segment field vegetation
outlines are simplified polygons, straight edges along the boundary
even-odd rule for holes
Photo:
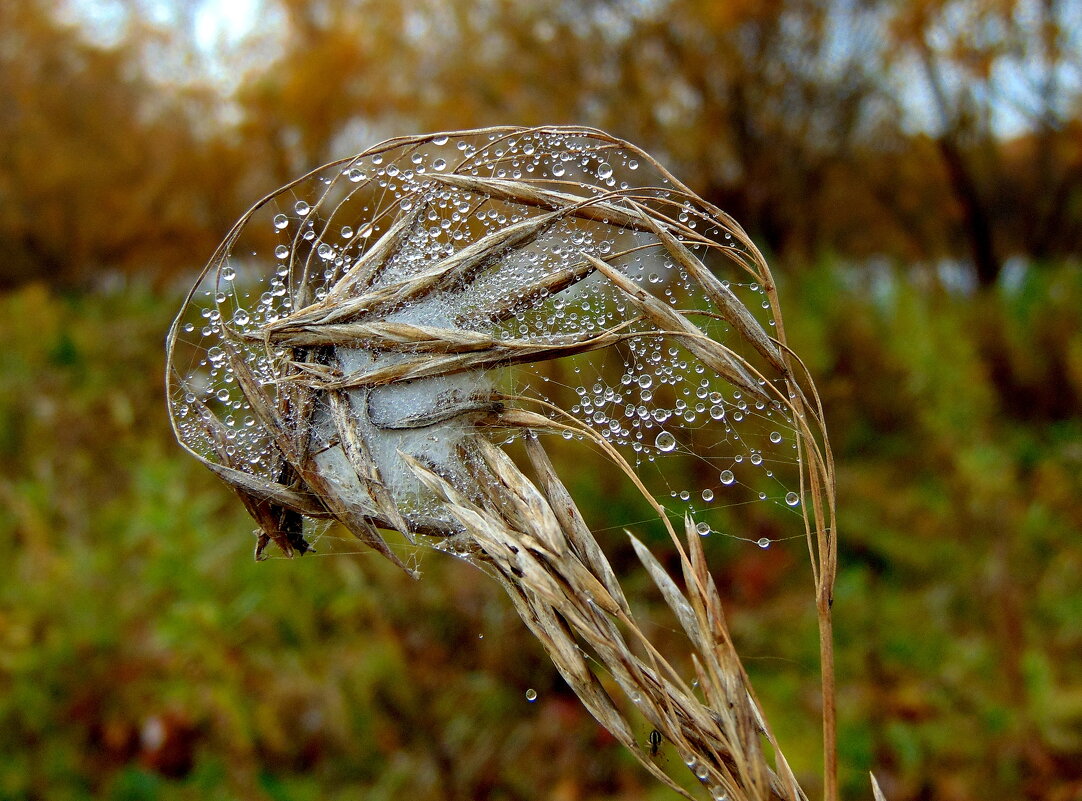
[[[0,549],[0,799],[582,799],[671,798],[580,706],[496,586],[442,553],[418,551],[423,578],[416,583],[332,527],[303,558],[253,561],[252,523],[230,490],[174,444],[163,391],[165,333],[191,280],[235,218],[255,199],[306,169],[392,134],[502,123],[587,122],[637,142],[742,223],[772,263],[790,342],[810,369],[822,396],[837,468],[839,569],[834,605],[842,798],[869,798],[867,771],[874,770],[889,800],[1019,798],[1077,801],[1082,795],[1082,106],[1072,2],[778,3],[673,2],[653,4],[431,2],[410,13],[362,0],[343,3],[266,2],[245,34],[206,41],[204,5],[134,3],[110,16],[101,4],[0,3]],[[703,540],[739,651],[791,765],[814,797],[820,767],[816,616],[802,541],[768,547],[714,535]],[[589,518],[613,513],[591,470],[556,464]],[[753,505],[732,511],[733,530],[776,539],[779,522]],[[622,570],[637,562],[618,527],[598,534]],[[662,606],[644,574],[628,584],[645,619]]]

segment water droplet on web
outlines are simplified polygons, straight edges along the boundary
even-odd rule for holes
[[[720,480],[723,485],[730,485],[734,483],[735,479],[734,473],[730,470],[725,470],[720,473]]]
[[[761,548],[766,549],[771,545],[771,541],[768,537],[763,537],[757,540],[757,545]]]
[[[235,279],[236,275],[235,269],[230,266],[222,267],[221,274],[221,278],[226,281],[232,281]]]
[[[441,158],[438,158],[433,161],[432,165],[433,169],[437,171],[441,171],[445,170],[447,165],[445,160]]]
[[[565,167],[561,164],[554,164],[551,170],[552,174],[557,177],[562,177],[565,173]]]
[[[302,200],[300,200],[295,203],[294,209],[297,214],[302,216],[306,216],[309,212],[311,207],[308,203]]]
[[[714,497],[714,491],[708,488],[703,490],[701,494],[704,501],[709,502],[713,501]]]
[[[288,217],[284,214],[277,214],[273,219],[273,224],[275,229],[281,230],[287,227],[289,223]]]
[[[610,178],[613,173],[613,169],[611,165],[606,162],[602,162],[598,165],[597,172],[598,177],[603,180]]]
[[[700,522],[696,524],[696,530],[699,535],[704,537],[709,535],[711,531],[711,528],[709,524],[705,522]]]
[[[288,246],[282,244],[275,247],[274,256],[279,259],[286,259],[289,255],[289,250]]]
[[[774,431],[770,433],[769,438],[771,442],[776,444],[781,442],[782,436],[780,432]]]
[[[791,491],[786,494],[785,498],[785,502],[788,506],[793,507],[797,506],[800,502],[800,499],[797,493]]]
[[[527,701],[532,703],[536,701],[538,697],[538,694],[536,690],[532,688],[526,690],[525,697]]]
[[[655,445],[661,452],[671,452],[676,446],[677,442],[675,436],[666,431],[662,431],[655,437]]]

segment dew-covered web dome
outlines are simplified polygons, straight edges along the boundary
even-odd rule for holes
[[[390,529],[491,564],[510,583],[529,573],[521,547],[503,543],[493,531],[537,529],[528,541],[582,560],[620,598],[588,539],[590,526],[627,524],[630,520],[583,521],[540,446],[575,450],[611,465],[600,484],[623,481],[642,504],[638,516],[705,536],[713,531],[770,545],[770,540],[732,530],[724,511],[746,503],[767,504],[794,521],[792,535],[808,537],[818,587],[829,583],[831,468],[813,387],[786,346],[773,281],[761,255],[734,220],[702,200],[638,148],[593,129],[548,127],[491,129],[395,139],[312,172],[262,199],[234,226],[192,289],[170,333],[167,383],[172,422],[181,444],[235,488],[261,529],[258,555],[271,540],[288,554],[307,551],[313,521],[337,520],[365,543],[402,565],[377,529]],[[530,461],[544,491],[514,489],[525,462]]]
[[[713,527],[711,509],[756,500],[796,509],[801,503],[798,434],[786,356],[776,339],[778,314],[763,258],[732,219],[693,195],[642,151],[594,130],[502,129],[391,140],[355,157],[324,166],[262,200],[231,231],[191,293],[170,336],[170,412],[181,443],[242,492],[266,534],[301,551],[300,517],[334,517],[375,543],[373,525],[439,534],[448,520],[399,455],[408,453],[469,491],[477,475],[462,450],[463,438],[483,431],[499,441],[526,427],[516,409],[546,416],[563,436],[608,443],[635,469],[648,491],[674,516],[692,510],[704,533]],[[552,359],[570,359],[573,365],[560,382],[543,368]]]

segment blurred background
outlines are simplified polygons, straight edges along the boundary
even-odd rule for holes
[[[890,800],[1012,798],[1082,800],[1082,4],[1077,0],[520,0],[237,0],[0,0],[0,549],[0,799],[668,799],[580,708],[498,591],[468,567],[432,552],[417,583],[329,532],[320,555],[254,564],[252,524],[230,492],[173,443],[162,390],[164,334],[190,283],[234,220],[255,200],[307,170],[395,135],[497,124],[577,123],[598,126],[643,146],[699,193],[735,216],[766,253],[778,279],[788,334],[820,385],[838,465],[841,569],[835,600],[843,797],[868,799],[867,770],[874,770]],[[763,550],[738,541],[712,543],[712,559],[740,649],[785,751],[814,796],[819,785],[816,645],[810,574],[800,544]],[[749,533],[772,523],[750,507],[741,520]],[[629,564],[622,533],[602,541]]]

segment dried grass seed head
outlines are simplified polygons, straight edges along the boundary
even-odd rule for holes
[[[354,157],[323,166],[263,199],[237,223],[194,287],[174,325],[169,342],[170,412],[180,442],[238,489],[268,537],[296,549],[296,516],[338,518],[383,550],[372,525],[428,534],[452,534],[457,525],[401,458],[403,453],[427,465],[470,496],[476,495],[477,466],[463,462],[463,440],[478,433],[503,441],[524,426],[510,412],[526,410],[550,417],[565,437],[605,441],[635,469],[645,487],[677,517],[692,509],[704,533],[725,524],[713,508],[759,499],[801,513],[801,394],[778,339],[778,310],[770,275],[758,251],[731,219],[690,192],[646,153],[598,131],[574,128],[502,128],[390,140]],[[674,483],[672,476],[694,476],[695,486]]]
[[[302,521],[333,517],[369,546],[401,565],[377,529],[443,538],[503,583],[522,617],[586,707],[660,780],[687,796],[653,761],[627,714],[599,681],[585,655],[604,667],[641,716],[676,749],[713,798],[804,798],[767,725],[732,645],[699,539],[725,519],[717,509],[747,501],[766,502],[802,517],[811,555],[824,642],[829,643],[829,602],[833,568],[833,471],[815,390],[786,346],[772,278],[760,254],[733,220],[689,191],[645,152],[596,130],[547,127],[490,129],[391,140],[351,158],[327,165],[265,197],[238,222],[194,286],[170,333],[168,379],[172,423],[182,444],[234,487],[262,530],[258,552],[272,540],[288,554],[308,549]],[[682,590],[637,538],[632,545],[688,637],[702,700],[640,630],[603,551],[535,435],[554,434],[593,450],[617,467],[663,523],[680,555]],[[534,481],[500,449],[518,438]],[[828,755],[833,753],[832,720],[825,717]],[[670,484],[675,475],[696,487]]]

